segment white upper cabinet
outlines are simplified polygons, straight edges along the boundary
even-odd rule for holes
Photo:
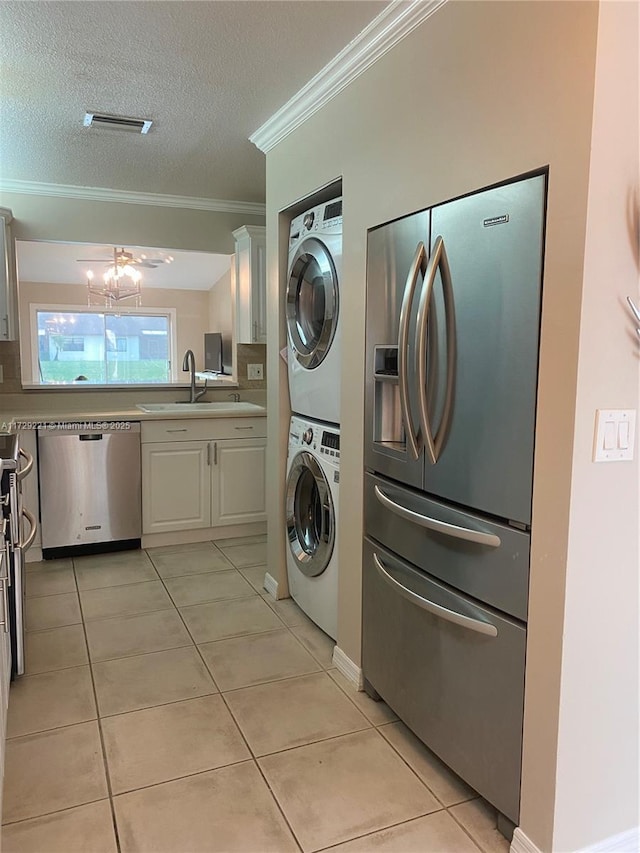
[[[17,324],[15,314],[16,284],[16,273],[14,245],[11,233],[11,222],[13,218],[11,211],[5,208],[0,208],[0,340],[15,340],[17,336]]]
[[[266,228],[262,226],[243,226],[233,231],[236,247],[234,269],[235,276],[232,276],[233,306],[235,321],[235,343],[266,343]]]

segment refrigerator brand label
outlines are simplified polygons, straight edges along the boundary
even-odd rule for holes
[[[503,215],[489,218],[484,220],[484,227],[488,227],[501,224],[507,223],[509,221],[509,217],[508,213]]]

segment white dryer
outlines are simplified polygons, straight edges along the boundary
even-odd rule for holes
[[[342,264],[342,197],[317,206],[298,216],[291,222],[289,245],[288,280],[286,295],[286,314],[288,345],[287,353],[290,397],[292,411],[299,415],[340,424],[340,375],[339,288]]]
[[[300,607],[321,629],[335,640],[337,636],[337,608],[338,586],[337,537],[340,447],[339,430],[333,426],[293,416],[290,427],[286,490],[287,568],[290,594]]]

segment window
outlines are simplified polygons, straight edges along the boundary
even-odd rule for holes
[[[85,383],[98,385],[167,383],[171,381],[171,314],[80,310],[62,311],[45,310],[36,307],[33,313],[37,338],[37,360],[35,381],[41,384]]]

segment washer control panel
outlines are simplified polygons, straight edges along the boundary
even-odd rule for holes
[[[320,447],[320,453],[337,460],[340,458],[340,435],[331,431],[323,431]]]
[[[331,461],[338,462],[340,458],[340,432],[327,428],[324,424],[305,421],[293,415],[290,423],[289,444],[290,451],[300,448],[310,449]]]

